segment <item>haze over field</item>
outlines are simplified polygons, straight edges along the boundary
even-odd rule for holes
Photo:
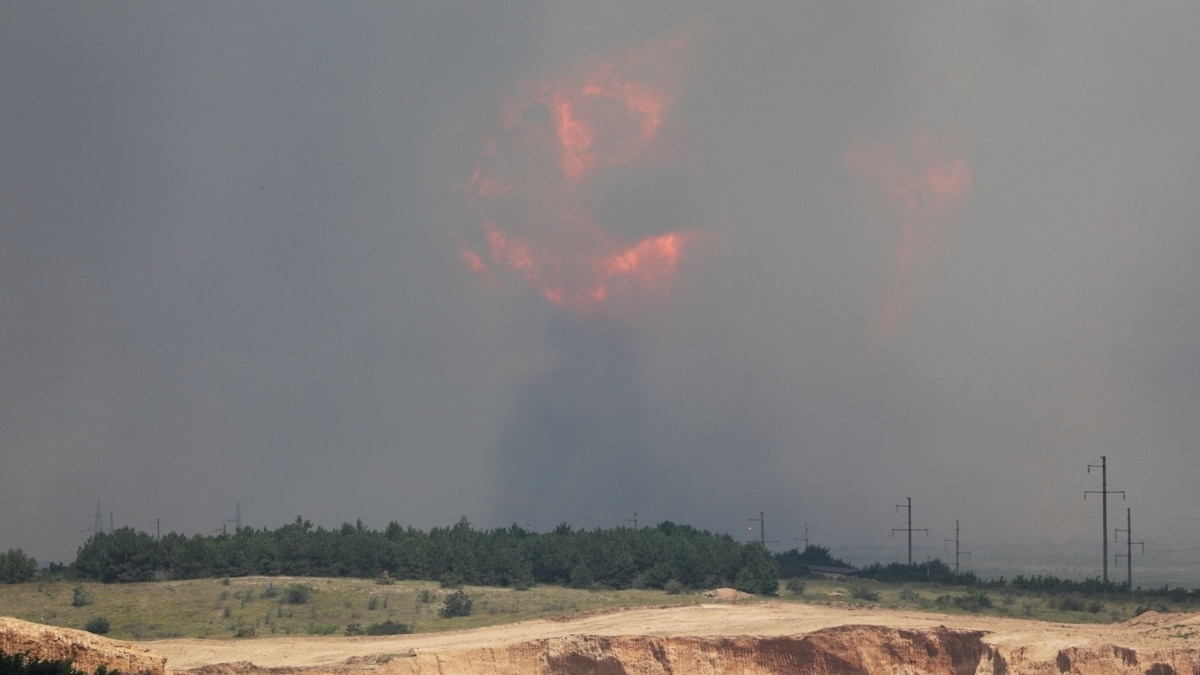
[[[41,560],[69,560],[91,531],[97,498],[117,526],[212,533],[241,506],[247,526],[275,528],[300,514],[318,524],[449,526],[465,514],[476,527],[608,527],[670,520],[756,540],[747,520],[766,512],[767,537],[790,549],[807,527],[813,543],[905,556],[903,501],[912,496],[921,557],[942,554],[957,519],[975,564],[1023,551],[1040,556],[1094,544],[1098,576],[1100,521],[1098,460],[1109,458],[1110,529],[1123,526],[1127,506],[1147,564],[1178,569],[1177,583],[1200,586],[1200,190],[1200,7],[1188,3],[753,5],[691,1],[647,5],[543,2],[148,4],[7,3],[0,27],[0,551],[18,547]]]

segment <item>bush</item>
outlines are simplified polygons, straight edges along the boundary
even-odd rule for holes
[[[84,629],[89,632],[99,635],[106,635],[110,630],[110,623],[108,619],[102,616],[90,619],[85,625]]]
[[[357,623],[348,624],[345,631],[346,636],[366,635],[377,636],[405,634],[409,634],[413,632],[411,627],[407,624],[395,622],[390,619],[364,627]]]
[[[872,602],[876,602],[880,601],[880,596],[878,592],[874,590],[864,587],[858,586],[851,589],[851,597],[858,600]]]
[[[83,587],[81,586],[76,586],[73,590],[72,606],[79,607],[90,605],[94,603],[94,596]]]
[[[311,600],[312,588],[306,585],[300,584],[292,584],[287,589],[284,595],[284,602],[291,604],[306,604]]]
[[[443,618],[463,617],[468,616],[472,613],[473,600],[461,589],[447,596],[441,609],[440,613]]]
[[[1082,600],[1072,597],[1062,597],[1058,603],[1058,609],[1065,611],[1081,612],[1084,611],[1084,604]]]
[[[667,594],[674,595],[682,594],[686,589],[683,584],[677,580],[671,578],[664,586],[664,590]]]
[[[955,596],[947,594],[938,597],[935,601],[936,606],[943,608],[951,607],[967,611],[978,611],[983,609],[992,607],[992,602],[989,596],[982,592],[959,596]]]
[[[273,598],[278,596],[279,592],[278,588],[272,583],[268,583],[268,585],[262,590],[261,595],[262,598]]]
[[[786,587],[787,591],[794,595],[802,595],[806,589],[806,584],[799,579],[794,578],[788,580],[785,587]]]
[[[74,668],[70,660],[41,660],[28,657],[24,654],[19,653],[10,655],[0,652],[0,672],[9,675],[84,675]]]

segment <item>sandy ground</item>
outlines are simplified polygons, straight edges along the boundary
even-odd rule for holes
[[[1029,657],[1053,659],[1060,648],[1113,644],[1139,650],[1184,649],[1200,647],[1200,614],[1186,615],[1148,613],[1124,623],[1109,625],[1048,623],[1017,619],[951,615],[847,606],[812,605],[780,602],[715,603],[696,606],[621,610],[556,620],[538,620],[466,631],[382,637],[300,637],[229,640],[176,639],[139,643],[167,657],[168,670],[185,670],[216,663],[251,662],[261,667],[298,667],[331,666],[351,658],[385,654],[430,653],[501,647],[538,639],[582,635],[611,636],[770,636],[806,634],[820,629],[848,625],[870,625],[907,629],[943,626],[954,629],[986,631],[985,643],[1012,649],[1023,648]]]

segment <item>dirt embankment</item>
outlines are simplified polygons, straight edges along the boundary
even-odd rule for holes
[[[1058,624],[1007,618],[958,616],[873,608],[770,602],[736,602],[680,607],[642,608],[452,632],[376,637],[288,637],[236,640],[165,640],[137,646],[105,640],[86,634],[2,619],[23,625],[25,651],[41,658],[73,658],[86,670],[102,664],[127,672],[163,673],[161,654],[167,657],[168,673],[194,675],[448,675],[484,673],[562,675],[704,675],[788,673],[845,674],[955,674],[1200,675],[1200,615],[1147,615],[1116,625]],[[36,649],[38,644],[58,641],[58,651]],[[113,654],[107,661],[95,660],[102,653]],[[75,643],[92,643],[86,650]]]
[[[166,658],[144,647],[127,642],[111,640],[82,631],[54,627],[0,616],[0,652],[8,654],[24,654],[27,658],[45,661],[71,660],[75,668],[86,673],[93,673],[103,665],[108,671],[118,670],[125,675],[166,675]]]
[[[563,675],[691,675],[791,673],[867,674],[963,674],[1200,675],[1200,615],[1146,615],[1120,625],[1057,624],[1008,618],[961,616],[872,608],[769,602],[731,602],[696,606],[633,609],[566,618],[558,621],[541,620],[469,631],[374,638],[285,638],[245,641],[167,641],[152,644],[168,655],[170,666],[195,675],[445,675],[484,673]]]
[[[448,651],[421,651],[353,657],[335,665],[304,667],[260,667],[248,662],[205,665],[187,672],[191,675],[446,675],[487,673],[557,675],[762,675],[784,673],[827,675],[907,674],[954,675],[1046,674],[1113,675],[1117,674],[1176,675],[1200,673],[1200,663],[1194,649],[1158,650],[1146,653],[1114,645],[1072,646],[1047,654],[1024,648],[1011,650],[987,642],[985,632],[938,627],[909,630],[882,626],[849,625],[820,630],[806,635],[763,637],[665,637],[576,635],[535,640],[513,645]]]

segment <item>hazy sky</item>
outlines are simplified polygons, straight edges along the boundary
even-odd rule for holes
[[[1110,530],[1129,508],[1149,559],[1172,564],[1200,549],[1200,12],[1195,3],[687,3],[444,2],[356,3],[5,3],[0,18],[0,550],[18,546],[41,560],[69,560],[91,531],[97,499],[117,526],[211,533],[241,505],[245,525],[275,528],[300,514],[318,524],[449,526],[465,514],[476,526],[605,527],[670,520],[755,539],[747,520],[765,511],[768,537],[792,547],[807,525],[813,543],[904,550],[902,502],[912,496],[919,543],[937,555],[958,521],[976,564],[1010,549],[1100,545],[1099,472],[1086,469],[1107,455],[1114,496]]]

